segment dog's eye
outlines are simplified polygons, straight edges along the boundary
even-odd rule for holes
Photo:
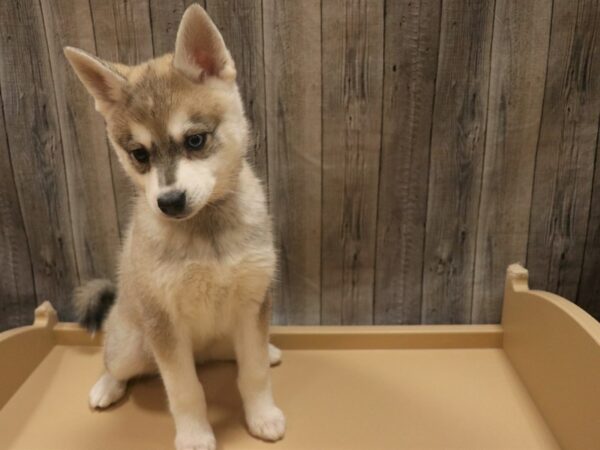
[[[203,148],[205,144],[206,140],[206,133],[200,133],[202,134],[197,134],[191,135],[186,137],[185,141],[185,145],[188,149],[193,150],[199,150]]]
[[[147,163],[149,160],[150,155],[148,151],[143,148],[139,148],[132,151],[131,154],[139,163]]]

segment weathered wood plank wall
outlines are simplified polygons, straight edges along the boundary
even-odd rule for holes
[[[598,132],[600,113],[600,4],[595,0],[238,0],[201,0],[222,32],[237,64],[241,91],[254,128],[254,142],[249,158],[268,187],[281,263],[275,290],[275,322],[313,324],[498,322],[505,265],[518,260],[529,266],[533,286],[559,292],[600,318],[600,178]],[[114,274],[115,255],[127,220],[131,188],[105,138],[102,121],[62,55],[63,45],[78,46],[107,59],[132,64],[172,50],[179,19],[190,0],[58,0],[3,0],[0,9],[0,330],[29,322],[35,305],[50,298],[63,319],[70,319],[69,293],[81,280]]]
[[[473,280],[475,260],[475,248],[483,163],[490,73],[491,43],[494,13],[494,0],[482,0],[470,2],[446,1],[442,5],[436,86],[432,125],[424,257],[422,321],[429,323],[469,323],[473,296]]]
[[[496,0],[491,56],[491,67],[486,134],[480,205],[478,214],[473,299],[470,319],[475,322],[484,322],[496,320],[500,313],[500,303],[496,301],[499,286],[504,282],[504,269],[512,262],[526,260],[535,158],[542,109],[550,27],[551,2],[540,0],[522,2],[507,0]]]

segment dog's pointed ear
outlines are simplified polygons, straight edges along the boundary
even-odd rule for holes
[[[236,75],[235,66],[230,54],[218,29],[203,8],[196,3],[188,7],[183,16],[177,34],[175,52],[173,59],[173,66],[193,81],[199,82],[208,77],[213,76],[230,81],[235,80]]]
[[[103,106],[109,106],[119,101],[123,94],[123,90],[126,80],[122,75],[118,73],[106,63],[82,50],[71,47],[64,47],[64,53],[67,59],[73,68],[78,77],[96,101],[96,109],[101,110]]]

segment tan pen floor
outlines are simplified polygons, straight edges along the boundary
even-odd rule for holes
[[[477,349],[335,350],[285,350],[282,364],[272,369],[275,397],[287,416],[288,426],[285,439],[275,444],[262,442],[249,436],[244,426],[240,398],[235,384],[236,366],[232,363],[214,363],[199,367],[199,377],[206,388],[210,419],[215,431],[219,449],[324,450],[444,449],[511,450],[558,449],[557,444],[501,348]],[[103,368],[99,347],[57,345],[51,351],[0,412],[0,448],[7,450],[148,450],[173,448],[174,430],[161,380],[157,377],[133,382],[126,398],[106,411],[94,412],[87,407],[87,393]]]

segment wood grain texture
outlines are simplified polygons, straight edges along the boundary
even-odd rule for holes
[[[438,52],[441,2],[434,0],[415,2],[410,0],[386,3],[385,30],[385,72],[383,98],[383,123],[377,230],[376,279],[374,306],[374,323],[379,324],[415,324],[421,321],[423,258],[428,185],[430,138]]]
[[[28,239],[25,233],[22,215],[12,170],[3,111],[0,106],[0,175],[0,235],[0,294],[0,331],[18,326],[31,320],[33,310],[37,304]]]
[[[378,179],[381,130],[381,113],[383,74],[383,1],[337,0],[324,2],[322,6],[322,109],[327,112],[322,117],[323,136],[322,167],[323,211],[327,211],[327,220],[322,220],[321,273],[321,324],[371,324],[373,319],[373,297]]]
[[[245,109],[252,126],[253,145],[248,154],[248,159],[263,182],[267,183],[266,111],[265,98],[265,70],[263,50],[263,37],[262,4],[261,0],[207,0],[206,5],[207,11],[223,35],[226,44],[236,64],[237,80],[244,101]]]
[[[0,1],[0,61],[0,88],[2,95],[5,123],[15,184],[22,209],[23,224],[28,237],[37,301],[51,300],[63,320],[71,318],[69,300],[73,287],[79,283],[79,279],[73,245],[69,199],[53,82],[40,5],[37,1]]]
[[[102,59],[130,65],[136,65],[153,57],[152,34],[151,29],[149,0],[137,0],[133,2],[118,0],[91,0],[91,4],[96,53]],[[120,235],[123,235],[128,222],[132,198],[134,194],[134,188],[123,170],[113,149],[109,152],[112,174],[112,178],[118,217]]]
[[[320,308],[321,190],[321,27],[320,2],[316,0],[298,2],[290,0],[264,0],[263,5],[264,44],[266,75],[267,139],[270,203],[274,218],[276,240],[280,253],[279,282],[274,290],[274,319],[276,323],[316,324],[320,322]]]
[[[274,290],[274,322],[291,324],[344,323],[392,324],[498,322],[505,265],[518,260],[529,266],[532,286],[560,293],[600,318],[600,149],[598,127],[600,122],[599,49],[600,5],[597,0],[202,0],[236,60],[240,89],[255,135],[248,157],[267,186],[281,264]],[[33,303],[51,299],[64,319],[72,318],[69,297],[81,278],[112,274],[119,239],[128,221],[131,188],[106,140],[103,122],[61,54],[63,45],[79,46],[107,60],[133,64],[173,50],[180,18],[192,0],[3,0],[0,4],[0,127],[0,269],[0,329],[30,322]]]
[[[204,7],[206,6],[204,0],[149,0],[150,6],[152,33],[152,40],[154,52],[154,56],[160,56],[164,54],[173,52],[174,50],[176,36],[180,20],[187,6],[193,3],[197,3]]]
[[[62,147],[70,196],[69,200],[75,252],[81,279],[86,280],[101,277],[110,277],[114,274],[116,261],[115,255],[119,244],[119,230],[112,181],[109,155],[102,118],[96,112],[89,95],[64,57],[63,47],[70,44],[95,54],[94,36],[89,4],[85,2],[74,2],[70,0],[58,0],[50,2],[42,2],[45,25],[62,139]]]
[[[596,153],[590,214],[585,244],[584,257],[582,268],[581,278],[578,290],[577,304],[593,316],[600,321],[600,168],[598,163],[600,154],[600,134],[596,142]]]
[[[444,2],[442,11],[438,68],[433,118],[424,264],[422,321],[426,323],[462,323],[470,321],[477,220],[479,206],[489,81],[491,36],[493,21],[493,1],[467,1],[463,2]]]
[[[493,39],[484,167],[477,233],[473,298],[471,323],[496,323],[500,321],[506,267],[515,262],[524,262],[526,258],[535,158],[543,100],[550,29],[552,3],[546,0],[539,0],[523,2],[518,0],[496,0]]]
[[[583,263],[581,271],[581,277],[577,294],[577,304],[593,316],[600,321],[600,221],[600,164],[598,164],[600,152],[600,130],[596,140],[596,160],[594,168],[594,183],[592,189],[592,196],[588,226],[585,243],[585,249],[583,257]]]
[[[600,105],[600,42],[598,38],[600,31],[600,5],[595,1],[576,1],[555,0],[554,3],[543,114],[537,153],[527,260],[527,266],[531,274],[531,287],[546,289],[572,299],[576,299],[582,264],[588,222]]]

